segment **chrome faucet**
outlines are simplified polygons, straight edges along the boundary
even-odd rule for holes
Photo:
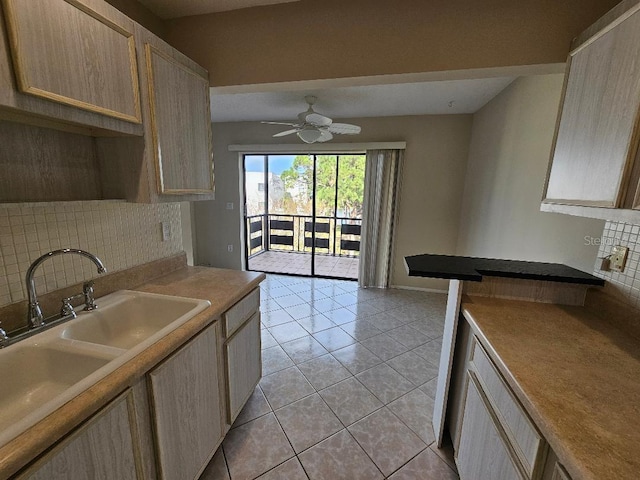
[[[8,345],[10,340],[8,335],[4,329],[2,327],[0,321],[0,348],[3,348]]]
[[[28,302],[29,306],[28,315],[28,327],[31,329],[44,326],[44,317],[41,308],[37,299],[34,276],[35,271],[46,259],[63,254],[77,254],[85,257],[91,260],[97,267],[98,274],[106,273],[106,269],[100,259],[91,253],[78,249],[61,249],[46,253],[34,261],[30,266],[26,275],[26,282],[28,293]],[[85,296],[86,309],[92,309],[96,307],[93,301],[93,282],[85,284],[83,288],[83,292]]]

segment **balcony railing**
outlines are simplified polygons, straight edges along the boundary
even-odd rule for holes
[[[313,217],[301,215],[262,214],[247,217],[248,249],[249,258],[266,251],[274,251],[312,253],[313,247]],[[358,257],[360,251],[361,219],[333,216],[317,216],[315,222],[315,254],[348,257]]]

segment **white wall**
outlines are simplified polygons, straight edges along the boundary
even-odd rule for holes
[[[458,239],[458,228],[472,120],[471,115],[449,115],[445,116],[415,116],[349,119],[341,120],[362,126],[362,133],[352,140],[358,142],[403,141],[407,143],[399,203],[399,214],[395,240],[394,263],[391,284],[427,288],[446,288],[444,281],[407,277],[403,256],[425,253],[454,254]],[[237,269],[241,268],[240,229],[241,224],[239,187],[240,181],[238,154],[227,150],[229,144],[262,144],[295,143],[297,138],[275,139],[270,136],[279,130],[255,122],[213,123],[213,133],[216,187],[216,200],[194,203],[196,227],[197,261],[201,264]],[[233,202],[234,210],[226,210],[227,202]],[[233,254],[226,251],[229,244],[234,246]]]
[[[187,259],[187,264],[193,266],[195,263],[195,251],[194,216],[194,210],[191,202],[180,202],[181,222],[182,243]]]
[[[563,81],[563,74],[519,78],[473,116],[473,125],[459,231],[458,254],[475,256],[564,263],[588,272],[592,271],[598,247],[585,244],[584,235],[600,238],[603,228],[603,221],[539,212]]]

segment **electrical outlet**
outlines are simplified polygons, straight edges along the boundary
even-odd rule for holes
[[[229,210],[233,210],[234,208],[234,203],[230,202],[226,203],[226,209]]]
[[[162,241],[168,241],[171,237],[171,224],[168,222],[161,222]]]
[[[610,259],[610,269],[616,271],[620,272],[624,271],[625,266],[629,250],[628,247],[618,246],[614,246],[612,249]]]
[[[230,243],[227,247],[228,252],[231,252],[229,253],[233,252],[233,245],[231,244]]]

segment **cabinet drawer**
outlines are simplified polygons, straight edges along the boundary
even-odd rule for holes
[[[502,378],[478,341],[474,339],[472,348],[470,368],[475,371],[482,388],[490,402],[511,444],[529,477],[533,477],[537,459],[541,457],[544,443],[534,426]]]
[[[232,307],[222,315],[225,332],[225,336],[228,338],[249,318],[259,309],[260,303],[260,293],[259,289],[255,289]]]

